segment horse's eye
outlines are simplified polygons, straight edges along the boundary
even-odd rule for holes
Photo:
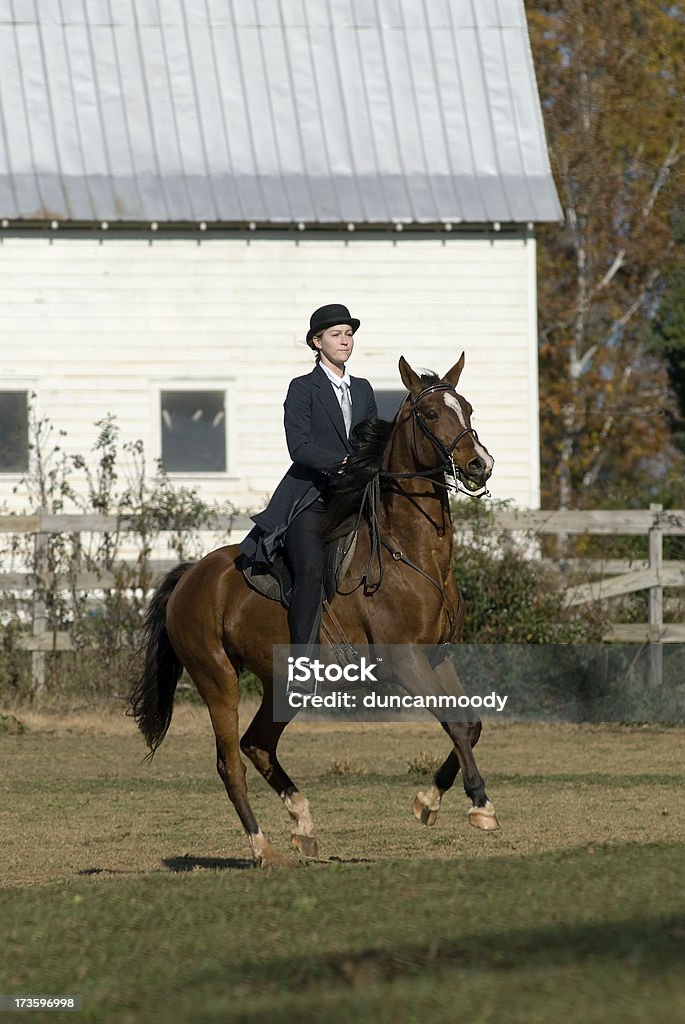
[[[435,411],[431,410],[427,410],[425,413],[425,418],[429,420],[435,420],[438,418],[438,414]]]

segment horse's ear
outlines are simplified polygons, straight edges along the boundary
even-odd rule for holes
[[[402,381],[408,391],[412,394],[417,394],[421,389],[421,378],[411,367],[402,355],[399,361],[399,369]]]
[[[457,363],[445,374],[443,379],[454,388],[456,388],[465,364],[465,354],[463,351]]]

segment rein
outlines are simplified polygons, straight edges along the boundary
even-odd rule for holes
[[[381,534],[380,525],[380,474],[376,474],[365,486],[359,513],[355,524],[354,533],[358,529],[366,508],[370,539],[370,553],[367,567],[361,578],[364,585],[364,593],[368,595],[374,593],[380,588],[383,578],[382,548],[384,547],[395,561],[400,561],[420,574],[436,588],[442,597],[449,621],[449,631],[443,643],[449,643],[453,639],[457,626],[457,612],[452,603],[441,582],[431,575],[410,559],[388,539]],[[375,562],[377,565],[377,576],[373,578]]]

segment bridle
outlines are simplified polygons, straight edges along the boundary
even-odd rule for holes
[[[461,492],[473,498],[478,498],[490,495],[486,486],[473,490],[465,486],[461,472],[454,460],[454,453],[463,438],[469,434],[478,441],[478,434],[473,427],[466,427],[459,432],[449,446],[440,440],[431,429],[418,404],[426,395],[439,391],[451,392],[458,401],[458,394],[455,387],[447,383],[437,382],[426,387],[408,400],[412,415],[412,432],[414,451],[417,456],[417,441],[416,428],[417,422],[425,435],[442,458],[442,465],[424,472],[406,473],[380,472],[380,476],[388,478],[412,478],[433,476],[437,471],[453,477],[454,484],[436,482],[438,486],[443,486],[448,491]]]

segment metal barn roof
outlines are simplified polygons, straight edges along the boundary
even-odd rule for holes
[[[518,222],[556,220],[562,216],[551,176],[522,0],[0,0],[0,217],[15,220],[324,223]]]

